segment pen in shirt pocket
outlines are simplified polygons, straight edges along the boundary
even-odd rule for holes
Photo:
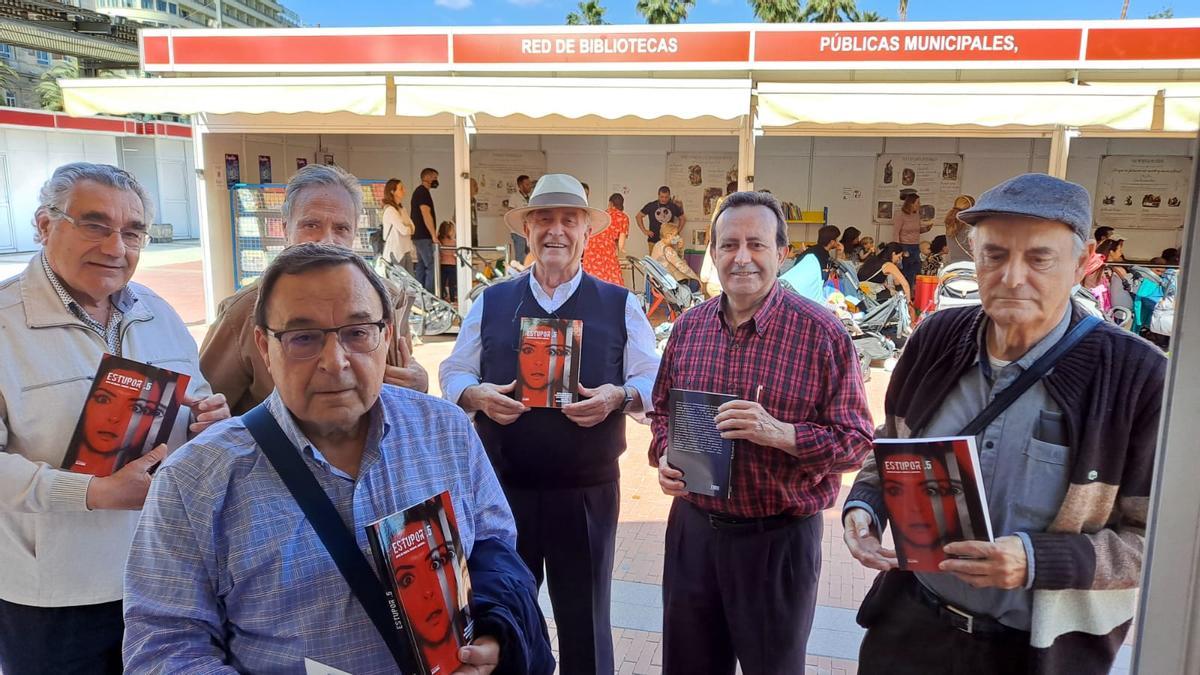
[[[753,402],[761,404],[762,395],[764,388],[762,384],[760,384],[755,387],[753,398]]]

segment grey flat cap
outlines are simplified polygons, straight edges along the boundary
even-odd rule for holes
[[[1002,215],[1030,217],[1061,222],[1067,225],[1084,241],[1089,240],[1092,223],[1092,200],[1087,190],[1080,185],[1041,173],[1027,173],[1008,180],[984,192],[973,207],[959,212],[956,216],[963,222],[974,225],[988,217]]]

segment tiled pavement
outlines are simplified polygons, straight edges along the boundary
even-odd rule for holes
[[[649,427],[630,423],[627,436],[629,449],[621,461],[621,510],[613,577],[613,638],[619,675],[661,673],[661,590],[665,521],[671,500],[658,490],[655,472],[648,466],[645,452],[650,440]],[[854,613],[870,584],[870,575],[847,554],[837,513],[853,476],[845,476],[837,507],[826,512],[822,547],[823,563],[813,632],[810,638],[806,675],[851,675],[857,672],[856,657],[862,631],[854,622]],[[199,344],[205,333],[199,247],[194,244],[154,245],[145,251],[134,279],[154,289],[174,306]],[[415,357],[431,372],[431,393],[437,394],[436,369],[452,348],[452,336],[433,337],[415,349]],[[877,420],[882,419],[882,399],[889,375],[877,369],[867,387],[871,409]],[[22,271],[30,254],[0,256],[0,279]],[[557,635],[544,589],[542,599],[553,643],[557,651]],[[1114,673],[1127,672],[1129,649],[1127,645]]]

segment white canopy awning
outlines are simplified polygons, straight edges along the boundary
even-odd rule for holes
[[[1151,130],[1157,89],[1152,86],[1111,88],[1060,83],[934,84],[850,83],[760,83],[757,87],[759,124],[763,127],[783,127],[799,124],[885,125],[928,125],[1000,127],[1051,127],[1058,125],[1073,127],[1101,127],[1117,130]]]
[[[402,116],[422,116],[447,113],[465,117],[481,113],[498,118],[519,115],[535,118],[555,116],[572,119],[594,116],[610,120],[632,117],[648,120],[669,117],[688,119],[707,117],[730,120],[749,114],[751,87],[750,80],[596,78],[396,77],[396,114]]]
[[[1164,89],[1163,106],[1163,128],[1167,131],[1177,131],[1194,133],[1200,130],[1200,84],[1192,83],[1167,84]]]
[[[383,76],[356,77],[236,77],[200,78],[98,79],[60,80],[66,113],[76,116],[109,114],[284,113],[328,113],[346,111],[361,115],[382,116],[386,111],[387,79]]]

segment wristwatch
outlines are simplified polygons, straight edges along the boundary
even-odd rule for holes
[[[633,400],[633,394],[635,390],[631,387],[627,385],[622,387],[624,394],[624,399],[620,411],[625,411],[629,406]]]

